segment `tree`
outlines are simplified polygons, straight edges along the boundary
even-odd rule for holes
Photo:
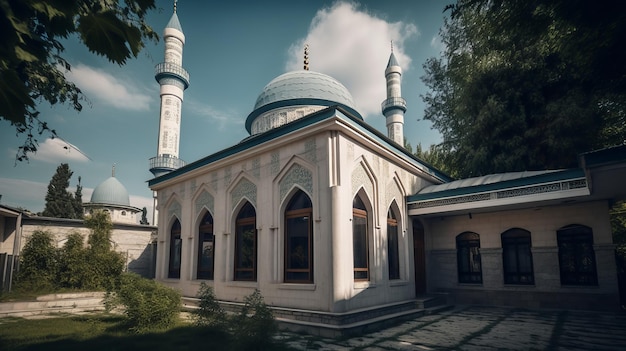
[[[110,217],[107,211],[97,210],[85,218],[85,224],[91,231],[88,239],[87,258],[88,256],[87,275],[91,278],[83,283],[83,288],[94,289],[113,289],[122,273],[124,269],[125,258],[119,253],[113,250],[111,239],[111,234],[113,227]]]
[[[73,201],[73,206],[74,210],[75,218],[82,219],[83,219],[84,215],[82,198],[82,193],[81,178],[79,175],[78,179],[78,183],[74,194]]]
[[[93,53],[106,57],[109,61],[122,65],[131,57],[136,57],[145,44],[145,40],[158,40],[158,36],[146,22],[147,11],[155,8],[154,0],[106,0],[80,0],[74,1],[54,0],[44,1],[0,0],[0,32],[2,36],[0,43],[0,120],[5,119],[14,126],[18,135],[24,135],[26,139],[16,155],[17,161],[28,160],[28,154],[37,150],[37,136],[48,131],[53,137],[57,134],[40,115],[36,105],[44,100],[51,104],[66,103],[77,111],[81,111],[85,97],[79,88],[65,78],[64,72],[71,70],[71,64],[62,57],[64,47],[61,41],[73,35]]]
[[[55,248],[52,234],[46,231],[36,230],[28,239],[21,254],[19,269],[16,279],[16,288],[20,291],[38,292],[45,291],[51,291],[56,289],[58,268],[58,256]]]
[[[422,96],[426,104],[425,116],[443,135],[442,149],[450,152],[449,163],[465,177],[499,172],[568,167],[576,166],[578,153],[623,143],[626,139],[626,68],[621,64],[626,58],[623,40],[626,35],[626,12],[622,3],[609,1],[589,2],[582,0],[534,0],[526,1],[461,0],[448,7],[450,14],[440,32],[445,47],[440,58],[431,58],[423,65],[426,73],[422,78],[430,91]]]
[[[68,218],[73,219],[82,218],[82,188],[79,184],[76,190],[76,195],[81,198],[79,200],[66,189],[69,187],[69,181],[73,173],[70,169],[68,164],[62,163],[57,169],[48,186],[48,190],[45,199],[46,202],[44,210],[42,213],[43,216],[59,218]],[[80,205],[77,204],[80,200]]]

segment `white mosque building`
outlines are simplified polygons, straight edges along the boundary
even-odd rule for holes
[[[98,185],[93,191],[89,202],[83,204],[84,214],[88,215],[95,210],[103,210],[109,214],[113,223],[138,224],[137,216],[142,210],[136,207],[130,206],[130,198],[128,192],[124,186],[115,176],[113,170],[112,176],[107,179]]]
[[[190,77],[182,67],[183,32],[175,11],[165,31],[165,63],[157,66],[157,79],[161,85],[161,108],[158,156],[150,161],[155,178],[148,182],[158,201],[158,239],[156,279],[193,298],[203,282],[213,287],[216,297],[226,305],[240,303],[257,288],[280,319],[294,329],[313,328],[324,334],[337,335],[376,321],[411,315],[418,309],[415,302],[425,296],[445,296],[447,303],[504,305],[535,308],[570,308],[615,310],[619,308],[618,286],[608,209],[611,201],[626,198],[626,148],[622,146],[583,154],[577,169],[497,174],[477,178],[454,180],[403,149],[403,117],[407,107],[401,93],[401,70],[392,51],[385,73],[388,98],[381,103],[388,129],[386,135],[367,124],[358,112],[349,91],[332,77],[306,69],[282,74],[265,85],[244,124],[250,136],[238,143],[186,165],[177,158],[183,94]]]

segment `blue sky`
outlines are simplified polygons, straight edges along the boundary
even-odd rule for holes
[[[293,0],[289,1],[178,1],[178,14],[186,39],[183,56],[183,66],[190,74],[190,87],[185,91],[181,123],[180,158],[189,163],[236,143],[248,135],[243,124],[264,86],[279,74],[302,68],[304,43],[309,45],[310,69],[332,76],[345,85],[352,94],[358,109],[369,124],[386,134],[385,120],[380,111],[380,104],[385,98],[384,70],[390,53],[390,41],[394,41],[394,52],[403,69],[402,93],[408,105],[405,121],[405,137],[414,147],[419,141],[424,147],[440,142],[441,138],[428,121],[422,121],[424,105],[419,95],[427,91],[420,78],[424,73],[422,66],[428,57],[439,56],[438,32],[443,23],[443,8],[452,0],[334,1]],[[148,43],[137,59],[130,60],[125,66],[118,66],[90,53],[73,38],[67,39],[64,57],[73,65],[68,77],[81,88],[89,100],[79,114],[65,105],[40,104],[41,117],[56,130],[61,139],[50,140],[45,134],[40,138],[39,151],[27,162],[15,163],[16,150],[24,141],[6,121],[0,121],[0,204],[37,211],[43,211],[48,183],[60,163],[68,163],[74,173],[69,190],[75,189],[78,176],[82,177],[83,201],[89,201],[93,188],[109,177],[114,163],[116,176],[129,192],[132,207],[147,207],[150,215],[152,204],[151,193],[146,182],[152,178],[147,160],[156,155],[159,112],[159,87],[154,78],[154,66],[163,61],[163,43]],[[149,17],[149,23],[160,34],[172,15],[173,1],[157,0],[157,8]]]

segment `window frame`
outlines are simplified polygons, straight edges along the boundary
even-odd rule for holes
[[[387,255],[389,280],[397,280],[401,279],[400,264],[400,259],[399,226],[394,209],[390,206],[387,216]]]
[[[215,253],[216,251],[214,229],[214,222],[213,217],[210,212],[207,211],[203,216],[198,227],[198,241],[197,256],[196,279],[203,280],[214,280],[215,260]],[[204,246],[204,242],[211,242],[211,252],[212,250],[210,267],[205,269],[202,264],[203,260]],[[210,216],[210,224],[206,224],[206,218]]]
[[[504,284],[517,285],[534,285],[534,266],[533,262],[531,232],[520,228],[513,228],[506,231],[501,234],[503,274]],[[522,267],[524,265],[523,258],[525,257],[529,263],[529,267]],[[514,261],[514,267],[511,266],[512,258]],[[508,256],[513,255],[513,257]]]
[[[598,286],[597,261],[593,244],[593,233],[592,228],[582,225],[574,224],[560,228],[557,232],[557,237],[559,268],[561,285],[572,286]],[[566,262],[573,259],[573,269],[569,271],[564,270],[567,266],[571,266],[571,262]],[[589,269],[584,270],[585,260],[589,261]]]
[[[182,226],[179,220],[177,218],[172,224],[170,228],[170,240],[168,270],[168,279],[180,279],[182,260]],[[174,263],[176,258],[176,254],[178,257],[177,267]],[[175,251],[177,247],[177,252]]]
[[[258,244],[258,232],[256,226],[256,210],[252,204],[246,201],[239,211],[235,221],[235,238],[234,261],[233,280],[238,281],[257,281],[257,262],[258,254],[257,256]],[[240,267],[239,261],[242,254],[241,249],[241,242],[245,239],[240,237],[244,234],[241,229],[252,226],[254,232],[253,236],[252,253],[251,261],[252,267]],[[249,211],[253,211],[254,216],[244,217]],[[246,278],[243,274],[247,272],[251,273],[251,278]]]
[[[353,277],[354,281],[369,281],[371,277],[370,271],[369,252],[370,254],[369,243],[369,215],[364,203],[358,194],[353,200],[352,219],[353,226],[352,230],[353,238]],[[359,222],[364,221],[365,227],[362,232],[357,233],[357,218]],[[357,261],[365,262],[365,266],[357,267]],[[361,252],[366,257],[357,257],[357,251],[362,251]],[[359,242],[365,247],[362,247],[358,250],[357,245]],[[360,276],[364,273],[364,276]]]
[[[477,233],[467,231],[469,232],[464,232],[456,236],[457,266],[458,282],[462,284],[483,284],[482,273],[482,260],[480,252],[480,235]],[[478,257],[478,269],[472,269],[476,263],[476,257]],[[463,255],[465,249],[468,249],[466,257]],[[467,270],[463,264],[463,263],[467,263]],[[472,248],[477,249],[472,253]],[[463,262],[465,258],[467,258],[467,262]]]
[[[314,283],[314,265],[313,228],[312,214],[313,214],[312,202],[309,196],[303,190],[298,190],[293,194],[286,207],[284,213],[284,248],[283,252],[284,256],[283,265],[283,281],[286,283],[302,283],[309,284]],[[296,236],[290,235],[294,232],[290,231],[289,219],[307,217],[307,246],[306,250],[307,258],[307,268],[292,268],[290,263],[289,258],[293,256],[291,252],[291,239]],[[298,279],[288,278],[292,274],[297,275],[303,273],[308,277],[305,279]],[[301,207],[298,203],[303,200],[307,201],[303,204],[309,207]],[[304,195],[305,199],[302,198]]]

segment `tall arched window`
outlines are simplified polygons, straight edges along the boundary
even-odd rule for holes
[[[353,201],[353,257],[354,281],[366,281],[370,279],[369,270],[369,254],[368,231],[368,214],[365,206],[359,196],[356,196]]]
[[[198,249],[197,272],[197,279],[206,279],[210,280],[214,279],[214,261],[215,245],[213,229],[213,218],[208,211],[203,217],[199,225],[198,236]]]
[[[180,278],[181,262],[182,245],[181,234],[181,226],[180,222],[177,218],[172,225],[170,232],[170,250],[169,257],[168,278]]]
[[[398,224],[396,216],[392,208],[390,208],[388,212],[387,221],[387,241],[388,257],[389,279],[392,280],[400,279],[400,267],[398,229]]]
[[[285,211],[285,235],[284,278],[284,282],[309,283],[313,283],[313,237],[312,214],[312,204],[310,198],[303,191],[298,190],[289,202]]]
[[[239,212],[236,219],[235,242],[235,263],[234,280],[251,281],[256,281],[257,265],[257,241],[256,218],[256,213],[254,207],[247,201]]]
[[[473,283],[478,284],[482,283],[482,272],[480,250],[480,237],[478,234],[471,232],[465,232],[456,236],[458,275],[459,283]]]
[[[559,250],[559,259],[561,284],[566,285],[598,285],[595,254],[593,247],[593,233],[590,227],[580,225],[570,225],[557,230],[557,239]]]
[[[531,233],[523,229],[516,228],[507,230],[507,231],[501,234],[504,276],[504,284],[533,284],[534,280],[533,265],[531,249]]]

